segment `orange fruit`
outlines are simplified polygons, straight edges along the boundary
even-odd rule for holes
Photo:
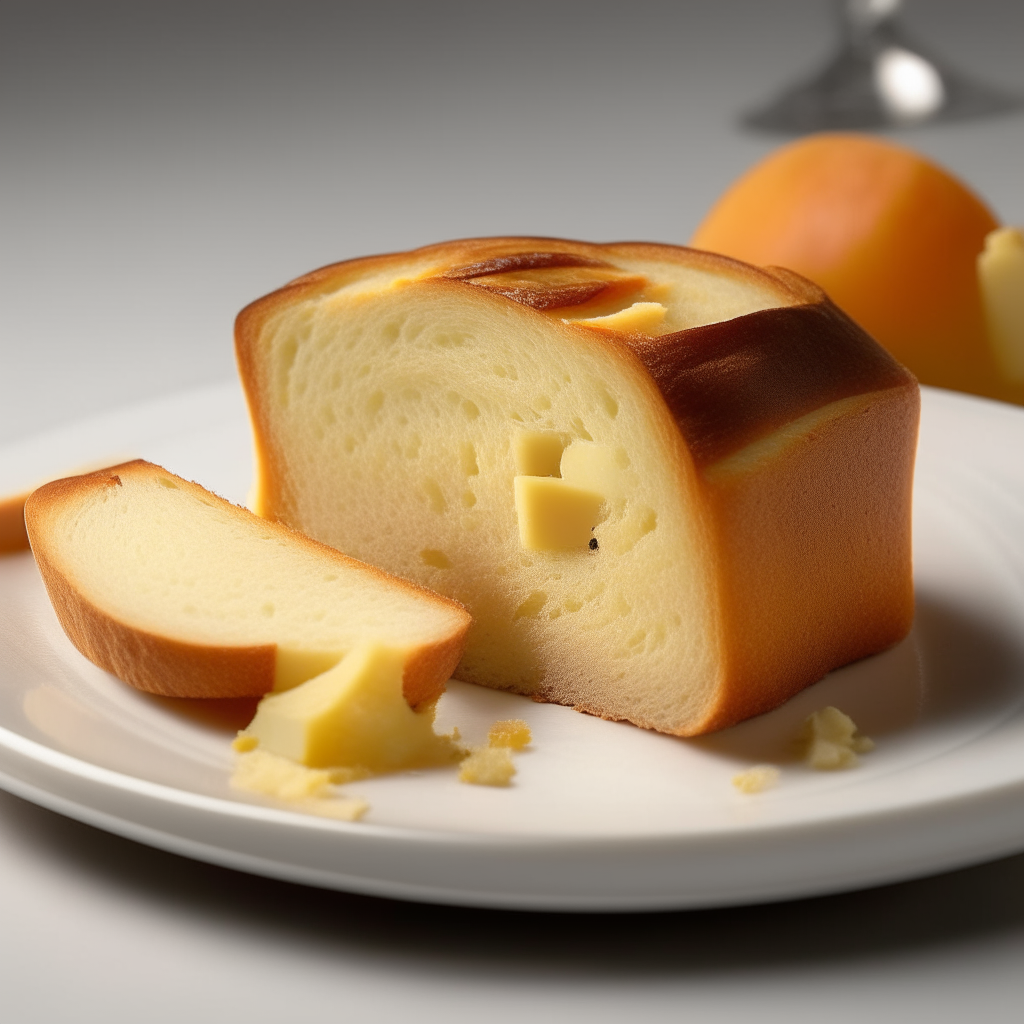
[[[1010,382],[1001,374],[987,331],[976,265],[987,234],[998,226],[995,216],[969,188],[938,166],[913,151],[873,137],[851,134],[822,134],[801,139],[774,152],[734,183],[711,209],[689,244],[756,264],[786,266],[819,284],[833,300],[926,383],[1024,403],[1024,384]]]

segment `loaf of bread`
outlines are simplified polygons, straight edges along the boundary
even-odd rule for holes
[[[439,696],[461,655],[470,619],[459,604],[357,561],[275,523],[271,523],[149,463],[135,460],[106,470],[52,482],[35,491],[26,502],[26,522],[33,551],[55,611],[68,637],[88,659],[142,690],[171,697],[242,697],[289,689],[329,669],[357,646],[373,642],[402,653],[404,695],[412,708],[427,706]]]
[[[917,381],[810,283],[787,271],[760,269],[696,250],[649,244],[593,245],[552,239],[501,238],[463,241],[329,266],[297,280],[243,310],[236,323],[237,354],[255,431],[257,512],[466,604],[475,619],[455,677],[679,735],[702,734],[770,709],[837,666],[882,650],[905,636],[913,618],[909,513],[919,405]]]

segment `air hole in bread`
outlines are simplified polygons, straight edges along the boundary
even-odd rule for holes
[[[471,442],[464,442],[460,447],[460,462],[463,474],[468,477],[479,475],[479,469],[475,445]]]
[[[618,415],[618,403],[605,389],[601,388],[599,392],[600,397],[605,410],[610,418],[613,419]]]
[[[423,480],[422,488],[431,510],[439,515],[443,515],[447,510],[448,505],[444,495],[440,487],[436,481],[430,478]]]
[[[426,565],[441,569],[447,569],[451,567],[451,562],[448,556],[442,551],[434,549],[425,549],[420,552],[421,561]]]
[[[535,591],[528,596],[516,609],[512,620],[515,621],[524,618],[536,618],[540,613],[547,601],[548,595],[541,591]]]
[[[582,419],[578,416],[572,418],[571,423],[572,430],[579,439],[587,441],[594,441],[593,437],[586,428]]]

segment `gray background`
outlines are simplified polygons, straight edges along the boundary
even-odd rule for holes
[[[230,375],[232,318],[244,304],[306,270],[335,260],[483,233],[535,233],[598,240],[639,239],[684,243],[722,187],[778,142],[737,128],[736,113],[823,60],[831,44],[833,9],[829,0],[715,0],[711,2],[466,2],[462,3],[32,2],[0,5],[0,247],[2,254],[0,442],[94,410]],[[907,15],[923,40],[994,83],[1024,90],[1024,2],[917,0]],[[968,180],[1007,221],[1024,222],[1024,121],[1019,118],[901,133]]]
[[[822,61],[832,41],[832,9],[825,0],[720,0],[714,3],[524,3],[0,3],[0,444],[115,406],[232,376],[231,323],[240,306],[305,270],[333,260],[480,233],[534,233],[602,240],[632,238],[684,242],[720,189],[779,140],[741,131],[736,114]],[[578,918],[419,907],[303,889],[192,863],[115,839],[0,794],[0,1018],[13,1021],[273,1020],[316,1013],[324,1020],[671,1020],[996,1020],[1018,1016],[1024,985],[1024,856],[934,879],[849,895],[760,908],[684,914]],[[980,77],[1024,94],[1024,2],[917,0],[907,14],[919,37]],[[933,155],[973,185],[1006,221],[1024,223],[1024,118],[904,131],[899,138]]]

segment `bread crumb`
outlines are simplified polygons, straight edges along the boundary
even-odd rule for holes
[[[468,784],[502,787],[508,786],[516,772],[509,746],[490,746],[476,748],[460,763],[459,781]]]
[[[469,784],[502,787],[509,786],[516,771],[511,752],[526,747],[532,740],[531,730],[523,719],[495,721],[488,732],[488,745],[472,749],[460,764],[459,781]]]
[[[274,754],[256,749],[241,752],[230,784],[235,788],[285,801],[307,812],[340,820],[356,821],[368,810],[369,804],[357,798],[334,797],[329,794],[329,787],[366,775],[358,769],[311,769]]]
[[[492,748],[508,748],[519,750],[529,745],[532,739],[531,731],[528,725],[523,719],[496,721],[491,727],[488,734],[488,745]]]
[[[318,796],[332,784],[331,774],[328,770],[307,768],[281,756],[257,749],[242,753],[238,760],[230,783],[234,787],[286,800]]]
[[[243,731],[239,731],[232,743],[232,748],[239,753],[244,753],[254,750],[258,745],[258,739],[255,737]]]
[[[868,752],[874,748],[874,743],[870,738],[857,734],[857,727],[851,718],[832,705],[810,715],[805,722],[798,737],[807,764],[815,770],[824,771],[842,770],[854,767],[858,764],[858,754]]]
[[[345,766],[343,767],[334,767],[327,769],[332,785],[342,785],[361,780],[370,777],[373,773],[361,766]]]
[[[293,802],[294,806],[308,813],[343,821],[358,821],[370,807],[366,801],[356,798],[312,798]]]
[[[752,767],[732,777],[732,785],[740,792],[746,794],[753,794],[761,792],[777,785],[781,774],[777,767],[767,764],[760,764]]]

